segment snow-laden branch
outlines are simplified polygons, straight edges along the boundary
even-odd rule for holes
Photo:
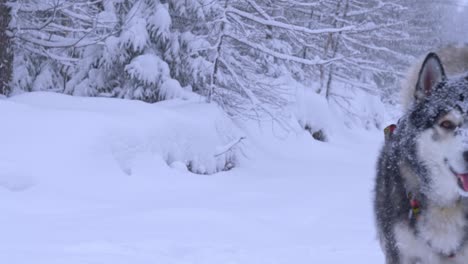
[[[61,41],[51,41],[17,34],[18,35],[14,35],[14,36],[28,43],[34,44],[46,48],[60,48],[83,47],[91,45],[100,43],[104,38],[87,38],[87,34],[79,38],[66,38]]]
[[[404,73],[401,72],[397,70],[393,67],[387,68],[382,68],[378,66],[374,65],[373,66],[371,61],[367,63],[372,65],[368,66],[367,66],[365,60],[364,62],[360,61],[354,61],[346,59],[343,61],[348,64],[350,64],[354,67],[365,70],[370,72],[385,73],[394,75],[400,77],[404,77]]]
[[[66,9],[61,10],[63,13],[71,18],[73,18],[79,20],[83,22],[90,23],[88,24],[92,25],[94,21],[94,18],[88,15],[78,14],[80,13],[72,12],[73,11]]]
[[[332,77],[342,82],[343,83],[351,85],[354,87],[358,88],[371,94],[377,94],[381,92],[375,88],[377,87],[374,86],[371,86],[364,83],[358,81],[354,81],[350,79],[349,80],[349,76],[344,76],[340,74],[336,73],[334,73],[336,74]]]
[[[47,49],[40,47],[29,46],[25,45],[23,48],[28,51],[34,54],[37,54],[42,56],[47,57],[58,62],[63,65],[70,66],[71,66],[80,61],[79,59],[73,58],[66,56],[66,57],[49,52]]]
[[[266,20],[251,14],[237,9],[232,7],[226,8],[226,14],[231,13],[240,16],[244,18],[266,26],[270,26],[284,29],[296,31],[308,34],[319,34],[336,33],[350,31],[356,31],[356,26],[347,26],[339,28],[331,28],[315,29],[311,29],[301,26],[289,24],[277,21],[271,20]]]
[[[329,64],[342,59],[344,57],[337,57],[332,59],[326,60],[320,59],[310,60],[278,52],[265,47],[242,38],[231,34],[226,34],[225,36],[230,38],[243,44],[276,58],[287,61],[290,61],[306,65],[313,66]]]
[[[239,77],[235,71],[235,70],[230,67],[229,64],[222,59],[220,59],[220,61],[229,72],[232,75],[233,81],[237,83],[252,104],[253,108],[252,110],[256,112],[257,108],[262,110],[286,130],[290,129],[290,125],[285,122],[284,122],[279,118],[278,117],[273,110],[269,109],[269,107],[265,104],[261,102],[259,98],[248,88],[243,85],[240,81],[242,78]]]
[[[354,30],[350,30],[346,32],[344,32],[342,33],[352,34],[368,32],[375,31],[379,30],[396,26],[400,26],[404,24],[403,22],[394,22],[396,23],[382,24],[367,23],[361,26],[360,26]]]
[[[267,20],[272,20],[270,16],[259,6],[258,6],[254,0],[246,0],[246,2],[247,2],[262,16]]]
[[[310,1],[306,2],[302,2],[293,0],[289,0],[285,1],[284,0],[280,0],[279,2],[283,2],[289,4],[289,5],[293,5],[303,7],[316,7],[320,5],[320,2],[318,2],[310,3]]]
[[[365,9],[361,8],[357,9],[359,10],[349,12],[347,13],[347,17],[350,17],[364,15],[372,13],[374,13],[386,7],[392,7],[390,6],[396,7],[401,9],[404,8],[399,5],[396,5],[392,3],[389,3],[379,2],[377,6],[370,8]]]
[[[243,141],[246,137],[243,136],[234,141],[230,142],[227,144],[223,146],[217,148],[216,151],[215,157],[218,157],[230,151],[237,145]]]
[[[372,50],[384,52],[397,56],[401,56],[401,54],[390,49],[386,47],[381,46],[377,46],[372,44],[371,43],[367,44],[345,35],[341,36],[347,41],[348,41],[356,45],[367,48]]]
[[[47,25],[42,25],[39,27],[21,27],[20,30],[23,31],[35,31],[42,32],[55,33],[59,32],[62,33],[66,32],[79,33],[89,33],[90,29],[79,28],[75,28],[66,26],[50,22],[52,23],[47,23]]]

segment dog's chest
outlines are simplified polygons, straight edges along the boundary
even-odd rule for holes
[[[460,250],[464,243],[467,223],[464,210],[462,205],[456,205],[458,206],[448,208],[430,207],[425,209],[425,210],[421,215],[416,224],[416,229],[418,232],[418,236],[428,243],[432,249],[445,255],[449,255],[455,253]]]
[[[466,239],[467,221],[465,217],[465,211],[461,205],[451,208],[426,208],[417,219],[415,227],[417,232],[411,228],[408,222],[401,222],[395,226],[395,237],[402,259],[403,263],[414,263],[437,264],[447,263],[454,264],[467,264],[468,254],[468,243],[465,243]]]

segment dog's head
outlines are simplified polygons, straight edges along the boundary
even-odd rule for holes
[[[447,78],[441,61],[435,53],[430,53],[426,58],[420,69],[412,106],[409,111],[408,117],[411,128],[417,130],[407,134],[413,136],[414,149],[419,169],[418,175],[420,176],[424,191],[429,198],[439,203],[447,203],[459,198],[460,195],[468,197],[468,75],[451,78]]]

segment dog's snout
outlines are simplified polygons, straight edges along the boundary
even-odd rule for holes
[[[468,162],[468,151],[464,151],[463,153],[463,157],[465,162]]]

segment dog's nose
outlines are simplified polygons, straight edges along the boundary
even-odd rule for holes
[[[468,151],[466,151],[463,153],[463,157],[466,163],[467,161],[468,163]]]

